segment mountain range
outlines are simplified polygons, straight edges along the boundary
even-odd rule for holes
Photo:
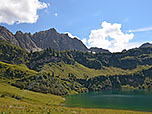
[[[1,40],[5,40],[13,44],[20,46],[22,48],[26,49],[28,51],[40,51],[47,48],[51,48],[59,51],[64,50],[77,50],[87,52],[95,52],[110,53],[110,51],[105,49],[94,47],[89,48],[89,49],[84,45],[82,41],[77,38],[72,38],[68,36],[68,33],[62,34],[58,33],[54,28],[49,29],[49,30],[37,32],[33,34],[29,33],[23,33],[22,31],[18,31],[14,34],[11,32],[6,28],[2,26],[0,26],[0,38]],[[139,48],[152,47],[152,44],[151,44],[147,42],[140,46]]]
[[[61,34],[57,32],[54,28],[49,29],[49,30],[37,32],[33,34],[29,33],[23,33],[22,31],[18,31],[14,34],[4,27],[2,26],[0,26],[0,39],[5,40],[9,42],[19,46],[27,50],[28,51],[39,51],[50,47],[51,48],[59,51],[64,50],[78,50],[88,52],[86,51],[103,52],[109,53],[109,51],[101,48],[92,48],[88,49],[82,42],[82,41],[77,38],[73,38],[69,37],[67,33],[65,34]]]

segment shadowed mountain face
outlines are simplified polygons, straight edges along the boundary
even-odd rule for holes
[[[88,50],[92,52],[96,52],[99,53],[97,52],[104,53],[110,53],[109,50],[104,49],[95,47],[92,47]]]
[[[59,34],[55,29],[51,29],[44,31],[36,32],[36,33],[32,35],[29,33],[24,33],[20,31],[17,31],[15,35],[14,35],[8,30],[4,27],[0,26],[0,39],[3,40],[9,41],[9,42],[17,45],[23,48],[24,48],[29,51],[38,51],[49,47],[56,50],[77,50],[86,51],[88,50],[86,46],[79,40],[76,38],[71,38],[66,34]]]
[[[141,45],[140,48],[145,48],[152,47],[152,44],[150,43],[145,43]]]

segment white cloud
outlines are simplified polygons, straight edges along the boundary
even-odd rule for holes
[[[148,27],[147,28],[143,28],[132,30],[127,31],[129,32],[141,32],[148,31],[152,31],[152,27]]]
[[[41,2],[38,0],[0,0],[0,23],[6,23],[10,25],[14,24],[15,22],[20,23],[34,23],[36,22],[38,18],[37,11],[39,9],[43,9],[48,7],[47,3]]]
[[[108,23],[104,21],[103,23],[102,21],[102,27],[101,29],[93,30],[92,30],[88,40],[88,43],[89,47],[97,47],[110,50],[111,52],[115,52],[122,51],[124,49],[129,49],[135,47],[140,45],[137,43],[130,43],[130,40],[132,40],[134,36],[134,34],[133,33],[127,34],[129,33],[123,33],[121,29],[121,24],[115,23],[114,24]]]
[[[53,14],[56,16],[58,16],[58,13]]]
[[[87,43],[87,40],[88,39],[84,38],[80,41],[84,42],[82,43],[86,45]]]
[[[66,35],[67,33],[70,38],[74,38],[81,39],[78,37],[73,35],[69,32],[65,32]]]

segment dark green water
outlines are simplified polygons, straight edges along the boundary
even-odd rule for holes
[[[152,112],[152,91],[126,91],[118,90],[116,91],[107,91],[93,92],[82,94],[67,96],[66,99],[65,105],[68,106],[73,107],[77,107],[94,108],[104,108],[115,109],[132,110],[144,111],[148,111]]]

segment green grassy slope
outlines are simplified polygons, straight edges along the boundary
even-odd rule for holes
[[[58,105],[65,100],[62,97],[49,94],[44,94],[36,92],[34,92],[26,90],[21,90],[18,88],[12,86],[5,83],[1,83],[0,86],[0,94],[1,98],[6,99],[4,98],[9,99],[16,101],[16,102],[19,101],[25,103],[35,104],[50,105]],[[1,101],[0,105],[2,103]]]
[[[0,61],[0,77],[1,81],[3,79],[9,79],[14,80],[18,78],[22,79],[23,78],[33,76],[38,74],[36,71],[28,69],[26,66],[27,65],[22,64],[18,65],[5,63]]]
[[[41,68],[41,72],[52,72],[56,73],[54,74],[63,78],[67,78],[68,74],[70,73],[74,74],[77,78],[82,78],[82,79],[86,78],[86,75],[88,79],[89,78],[96,76],[102,76],[100,75],[106,76],[121,75],[125,75],[125,74],[127,75],[142,71],[142,70],[146,70],[150,68],[152,66],[148,65],[139,65],[134,69],[131,70],[127,69],[129,70],[124,70],[120,68],[112,67],[103,67],[102,69],[98,70],[92,69],[84,66],[76,62],[74,65],[66,64],[63,62],[59,62],[61,63],[50,63],[46,64]]]

